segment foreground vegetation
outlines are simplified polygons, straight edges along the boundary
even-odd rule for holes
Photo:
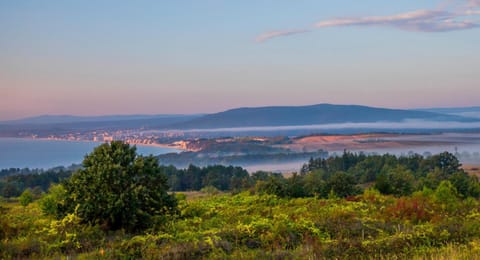
[[[464,172],[455,156],[446,152],[426,158],[421,156],[397,157],[389,155],[369,156],[345,152],[341,157],[312,159],[304,165],[301,172],[288,178],[268,172],[259,172],[249,175],[240,167],[213,166],[202,168],[192,166],[183,170],[158,165],[154,157],[137,156],[134,148],[120,142],[101,145],[85,158],[82,168],[58,184],[53,185],[43,194],[28,188],[17,198],[0,199],[0,258],[51,258],[68,256],[88,259],[92,258],[239,259],[305,259],[340,258],[477,259],[480,254],[480,187],[478,179]],[[22,177],[8,176],[5,183],[10,186],[9,180],[43,180],[43,177]],[[167,192],[169,185],[171,190],[201,190],[201,192]]]
[[[179,213],[164,223],[140,233],[126,233],[122,230],[104,231],[98,226],[84,225],[75,213],[58,220],[42,213],[37,201],[25,207],[15,202],[3,202],[1,207],[0,258],[47,258],[66,255],[88,258],[96,257],[115,258],[121,257],[144,258],[157,258],[161,256],[174,259],[210,258],[295,258],[308,259],[342,257],[366,258],[393,257],[409,258],[414,257],[461,257],[473,259],[480,254],[480,202],[473,199],[461,199],[455,196],[454,189],[440,187],[434,191],[427,189],[411,196],[398,198],[390,195],[382,195],[374,190],[367,190],[362,194],[345,199],[335,198],[324,199],[312,198],[281,198],[275,195],[243,193],[237,194],[220,194],[186,200],[184,195],[179,193]]]

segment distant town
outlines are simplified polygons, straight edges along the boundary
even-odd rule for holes
[[[39,136],[38,133],[23,137],[30,137],[34,139],[60,140],[77,141],[109,142],[115,140],[120,140],[130,144],[143,145],[151,145],[166,146],[183,150],[187,150],[187,143],[181,140],[186,136],[182,131],[170,131],[166,132],[162,131],[127,130],[119,130],[111,131],[101,130],[103,131],[98,131],[76,132],[64,134],[50,134],[46,136]]]

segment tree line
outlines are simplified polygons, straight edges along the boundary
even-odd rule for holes
[[[312,158],[302,166],[300,171],[287,178],[281,174],[261,171],[250,174],[242,167],[217,165],[202,167],[191,165],[184,169],[179,169],[173,166],[159,166],[159,173],[166,175],[169,191],[198,191],[206,187],[213,187],[221,191],[237,191],[248,190],[278,195],[285,197],[308,197],[312,196],[327,197],[334,194],[340,197],[344,197],[358,194],[365,188],[373,187],[383,194],[391,194],[397,196],[405,196],[424,188],[435,189],[443,181],[449,181],[458,191],[461,196],[478,198],[480,194],[480,185],[477,177],[468,175],[461,167],[460,161],[453,154],[446,152],[427,157],[416,154],[406,156],[384,155],[369,155],[345,151],[341,156]],[[2,176],[0,179],[0,196],[7,197],[17,197],[26,189],[31,189],[37,195],[47,191],[51,184],[59,183],[70,178],[74,171],[67,169],[56,169],[43,172],[38,170],[18,169],[1,170]]]

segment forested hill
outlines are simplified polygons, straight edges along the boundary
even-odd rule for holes
[[[200,129],[213,128],[246,127],[263,126],[285,126],[348,123],[379,122],[398,122],[409,119],[432,121],[457,121],[464,122],[477,121],[475,119],[459,116],[423,111],[392,109],[371,107],[355,105],[343,105],[319,104],[308,106],[279,106],[247,108],[240,108],[229,110],[222,112],[208,115],[173,125],[177,128],[181,129],[198,128]]]
[[[9,121],[4,121],[0,122],[0,136],[18,136],[20,132],[34,133],[40,136],[54,134],[68,134],[76,131],[109,130],[140,129],[138,128],[153,129],[160,129],[170,125],[190,120],[200,116],[196,114],[190,115],[129,115],[107,116],[88,116],[82,117],[65,115],[61,116],[47,115],[22,119]]]
[[[439,112],[380,108],[356,105],[345,105],[320,104],[307,106],[279,106],[244,108],[238,108],[212,114],[172,115],[120,115],[85,117],[62,115],[64,116],[53,116],[49,115],[10,121],[0,122],[0,136],[18,136],[20,132],[44,136],[52,134],[68,134],[74,131],[111,130],[136,129],[177,129],[181,130],[190,129],[232,128],[239,127],[263,127],[296,126],[351,123],[400,122],[407,120],[419,120],[429,122],[444,122],[448,121],[457,122],[480,122],[480,117]]]

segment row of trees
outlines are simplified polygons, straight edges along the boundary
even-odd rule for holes
[[[8,168],[4,169],[1,169],[0,172],[0,178],[1,178],[14,175],[27,174],[34,174],[32,173],[38,174],[43,172],[43,170],[39,169],[21,168]]]
[[[5,197],[18,197],[24,190],[29,189],[35,194],[39,195],[43,192],[46,192],[52,183],[58,183],[68,178],[72,175],[73,171],[66,169],[52,170],[44,171],[24,169],[17,169],[14,168],[10,169],[1,170],[4,174],[0,179],[0,196]]]
[[[255,188],[259,191],[289,197],[305,197],[312,196],[327,197],[331,195],[346,197],[360,193],[362,188],[373,187],[384,194],[391,194],[397,196],[404,196],[409,195],[424,188],[436,189],[442,181],[447,181],[453,185],[462,197],[480,197],[480,184],[476,176],[470,176],[463,170],[457,158],[453,155],[446,152],[426,158],[416,154],[408,156],[380,155],[369,156],[345,151],[342,156],[325,158],[312,159],[302,167],[300,174],[295,174],[288,179],[280,175],[271,175],[258,181]]]
[[[398,157],[390,154],[380,155],[366,155],[363,153],[355,153],[344,151],[343,155],[325,158],[310,159],[308,163],[304,164],[300,173],[305,173],[320,169],[324,170],[327,173],[332,173],[340,171],[354,173],[358,180],[362,183],[376,180],[377,177],[388,168],[393,168],[399,165],[410,171],[417,177],[421,177],[435,170],[439,170],[446,175],[452,174],[460,170],[461,165],[458,159],[452,154],[448,152],[444,152],[433,156],[425,157],[418,154],[414,154],[407,156],[402,156]]]
[[[203,150],[199,152],[193,152],[171,153],[159,155],[158,157],[161,164],[171,164],[177,167],[188,167],[189,164],[200,165],[200,166],[221,164],[222,165],[249,165],[267,163],[282,163],[286,162],[305,161],[312,157],[328,157],[328,152],[321,150],[310,152],[305,151],[300,153],[296,152],[292,152],[285,150],[281,150],[269,152],[263,151],[259,153],[253,150],[249,152],[245,150],[238,153],[234,152],[229,153],[221,152],[214,152],[209,149],[207,150]]]
[[[185,169],[178,169],[173,166],[159,166],[159,172],[166,175],[169,188],[170,191],[197,191],[207,187],[212,186],[221,191],[237,191],[253,186],[253,180],[245,169],[239,167],[218,165],[203,167],[198,167],[191,165]],[[72,176],[73,171],[64,169],[58,170],[51,170],[43,172],[17,171],[9,171],[10,174],[0,178],[0,196],[5,197],[18,197],[24,190],[29,189],[37,195],[47,191],[51,184],[58,184]]]
[[[240,167],[216,165],[204,167],[198,167],[191,165],[186,169],[178,169],[173,166],[165,166],[161,167],[163,171],[168,177],[168,183],[172,191],[197,191],[207,187],[212,186],[221,191],[238,191],[249,187],[252,185],[252,181],[247,171]]]
[[[222,191],[239,191],[247,189],[253,189],[257,191],[292,197],[316,196],[327,197],[331,192],[341,197],[348,196],[361,192],[361,188],[374,187],[384,194],[392,194],[398,196],[408,195],[425,187],[435,189],[441,181],[447,180],[453,184],[463,197],[480,197],[480,188],[476,177],[470,176],[461,169],[458,159],[453,155],[446,152],[426,158],[417,154],[399,157],[387,154],[383,155],[367,155],[360,153],[345,152],[340,156],[325,158],[310,159],[302,168],[300,173],[287,178],[279,174],[258,171],[250,176],[247,171],[241,167],[214,165],[216,166],[198,167],[191,165],[185,169],[178,169],[173,166],[158,166],[158,173],[166,175],[169,191],[197,191],[207,187],[213,187]],[[38,173],[26,173],[14,175],[9,171],[4,170],[6,177],[0,178],[0,195],[4,197],[17,197],[28,187],[37,196],[46,191],[51,183],[57,183],[67,179],[72,175],[72,171],[60,169]],[[113,172],[110,181],[114,181],[118,176]],[[92,168],[92,165],[83,163],[85,168]],[[152,158],[149,163],[153,165],[157,160]],[[93,154],[86,158],[99,157]],[[108,168],[99,170],[113,171]]]

